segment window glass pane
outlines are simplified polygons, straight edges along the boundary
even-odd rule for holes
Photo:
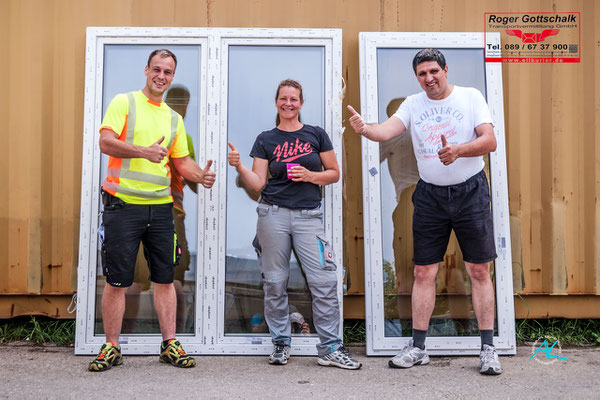
[[[103,92],[102,93],[103,115],[113,97],[117,94],[140,90],[146,85],[144,71],[149,54],[157,48],[167,48],[175,54],[178,60],[174,80],[164,100],[183,116],[186,129],[189,136],[188,143],[198,155],[199,133],[200,86],[201,50],[200,45],[108,45],[104,46]],[[183,250],[183,255],[175,269],[175,285],[177,296],[177,334],[193,334],[195,322],[195,280],[197,260],[197,197],[187,184],[184,188],[183,207],[174,208],[174,216],[180,244],[187,244],[187,251]],[[148,267],[140,247],[136,267],[134,283],[127,291],[125,315],[121,334],[161,334],[152,298],[153,286],[149,279]],[[101,297],[105,282],[101,267],[100,251],[98,251],[96,297],[96,315],[95,334],[104,334],[101,316]],[[106,155],[101,155],[101,183],[106,176],[108,159]]]
[[[325,103],[325,77],[324,46],[248,46],[236,45],[229,48],[227,138],[240,152],[241,160],[246,167],[251,168],[253,160],[249,156],[253,143],[260,132],[272,129],[276,124],[275,95],[278,83],[287,78],[295,79],[303,85],[304,104],[300,113],[301,122],[324,127]],[[227,167],[227,217],[225,307],[225,335],[268,335],[268,329],[264,321],[262,280],[259,270],[255,251],[252,244],[256,231],[256,205],[259,194],[244,188],[234,168]],[[300,313],[313,333],[311,301],[304,276],[293,253],[291,259],[291,270],[288,286],[290,313]],[[298,333],[301,327],[297,324],[292,326],[292,331]]]
[[[411,296],[414,265],[412,260],[413,254],[412,223],[413,206],[411,200],[415,185],[419,178],[410,132],[406,133],[380,145],[380,167],[382,248],[383,257],[385,337],[412,336],[411,307]],[[436,282],[436,304],[431,318],[428,336],[452,336],[479,335],[470,295],[470,281],[465,269],[460,248],[453,232],[444,260],[440,265]],[[405,49],[383,48],[377,50],[378,82],[378,112],[379,122],[383,122],[394,113],[407,96],[422,91],[412,67],[412,59],[419,49]],[[451,84],[477,88],[486,97],[485,80],[484,54],[482,49],[439,49],[444,53],[448,67],[448,80]],[[489,158],[485,156],[485,169],[489,179]],[[492,262],[492,278],[494,277]]]

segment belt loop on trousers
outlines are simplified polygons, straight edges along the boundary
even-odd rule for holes
[[[272,205],[271,208],[272,206],[272,211],[273,213],[277,213],[277,212],[279,208],[279,206],[277,205]]]

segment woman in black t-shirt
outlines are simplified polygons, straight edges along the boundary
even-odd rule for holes
[[[264,314],[273,340],[274,350],[269,359],[270,364],[286,364],[289,357],[291,334],[287,289],[290,268],[289,261],[293,246],[306,277],[313,301],[313,321],[320,339],[318,346],[319,365],[340,367],[346,369],[358,369],[361,365],[350,357],[339,336],[340,309],[337,294],[337,276],[333,252],[324,234],[322,219],[320,186],[337,182],[339,178],[339,167],[330,139],[322,128],[301,123],[298,115],[304,101],[301,85],[296,81],[289,79],[281,82],[277,89],[275,100],[280,122],[274,129],[263,132],[257,137],[250,154],[254,159],[251,171],[241,163],[239,153],[231,142],[228,163],[235,168],[247,186],[262,193],[257,208],[258,218],[256,239],[254,243],[259,259],[259,265],[263,279],[265,310]],[[271,176],[267,182],[267,170]]]

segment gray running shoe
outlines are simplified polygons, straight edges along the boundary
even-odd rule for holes
[[[361,368],[362,364],[352,359],[352,358],[345,347],[342,346],[333,352],[318,358],[318,364],[324,366],[334,366],[339,368],[346,369],[355,370]]]
[[[388,365],[393,368],[409,368],[415,365],[424,365],[429,363],[429,357],[426,351],[419,348],[413,346],[413,340],[411,339],[398,355],[389,360]]]
[[[283,365],[287,364],[287,362],[290,356],[290,347],[291,346],[277,343],[272,353],[269,357],[269,363],[276,365]]]
[[[502,373],[501,368],[499,360],[498,355],[494,346],[490,346],[485,343],[480,353],[480,373],[488,375],[498,375]]]

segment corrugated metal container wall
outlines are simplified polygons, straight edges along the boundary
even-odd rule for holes
[[[347,84],[345,104],[359,105],[358,38],[359,31],[483,31],[485,12],[524,12],[581,11],[581,38],[582,60],[580,64],[524,64],[503,66],[515,293],[600,295],[600,113],[600,3],[593,1],[554,1],[514,0],[472,2],[465,0],[395,1],[334,0],[261,1],[137,0],[5,0],[0,3],[0,54],[5,56],[0,68],[6,90],[0,100],[3,124],[2,137],[8,148],[0,163],[0,176],[5,195],[0,197],[0,318],[36,312],[65,318],[70,295],[76,288],[82,139],[83,119],[85,27],[92,26],[301,27],[305,28],[343,28],[343,76]],[[345,260],[353,281],[346,301],[345,314],[349,317],[364,317],[364,292],[361,175],[359,138],[351,133],[344,136]],[[599,296],[539,296],[536,311],[529,316],[559,315],[600,317]],[[517,301],[517,316],[527,314]]]

